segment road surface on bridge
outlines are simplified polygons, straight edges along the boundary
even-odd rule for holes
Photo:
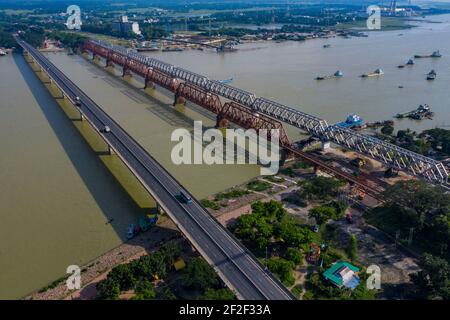
[[[294,299],[286,288],[259,264],[254,256],[204,209],[197,200],[192,197],[192,204],[182,203],[178,200],[179,193],[190,193],[179,183],[149,154],[91,99],[36,49],[16,36],[16,40],[21,47],[32,56],[36,62],[70,101],[75,104],[77,96],[80,102],[77,107],[83,117],[90,122],[113,151],[117,154],[176,224],[186,237],[202,255],[215,269],[227,285],[234,290],[239,298],[257,300],[261,299],[278,300],[285,300]],[[105,126],[110,128],[109,132],[104,131]]]

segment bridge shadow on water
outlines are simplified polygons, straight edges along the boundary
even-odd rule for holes
[[[100,158],[101,152],[95,152],[74,124],[80,119],[71,119],[57,102],[38,76],[21,54],[14,54],[14,60],[20,73],[58,140],[79,176],[105,217],[105,224],[110,224],[123,243],[126,239],[126,230],[129,223],[137,223],[139,216],[154,210],[154,208],[145,208],[138,205],[105,165]],[[128,245],[143,245],[138,241],[128,241]],[[173,231],[173,230],[155,226],[152,233],[159,229]]]
[[[144,89],[144,78],[138,75],[133,73],[132,81],[125,81],[120,75],[123,69],[115,65],[114,74],[105,69],[103,59],[101,64],[96,64],[88,61],[84,57],[79,63],[85,67],[89,65],[88,70],[99,77],[104,81],[138,104],[145,105],[146,110],[169,125],[178,128],[182,127],[193,128],[194,121],[198,120],[198,114],[215,123],[216,119],[216,115],[209,111],[186,100],[185,107],[196,113],[188,115],[183,112],[178,110],[170,103],[165,102],[151,94],[146,93]],[[174,93],[156,84],[156,89],[161,96],[173,101]],[[203,126],[204,131],[214,126]]]

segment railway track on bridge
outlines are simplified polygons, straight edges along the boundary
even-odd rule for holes
[[[266,270],[250,252],[227,230],[192,196],[192,203],[181,203],[177,198],[181,192],[187,195],[191,194],[147,152],[92,100],[45,57],[37,50],[19,38],[15,36],[17,42],[32,58],[38,65],[41,71],[47,74],[52,84],[56,85],[61,92],[79,111],[82,118],[86,119],[108,145],[119,157],[170,217],[190,242],[214,268],[227,285],[233,290],[239,298],[257,300],[263,299],[278,300],[290,300],[294,298],[286,288]],[[103,130],[107,125],[111,131]]]
[[[189,74],[190,81],[180,81],[170,76],[166,73],[169,67],[150,69],[138,64],[134,61],[128,65],[123,55],[109,54],[105,51],[101,51],[101,56],[107,59],[106,66],[110,65],[109,61],[113,58],[114,63],[121,65],[125,64],[123,70],[131,70],[145,79],[145,87],[157,85],[174,93],[174,105],[178,103],[183,103],[185,99],[204,108],[217,116],[216,126],[227,126],[222,122],[226,120],[246,129],[280,129],[280,145],[292,154],[305,160],[317,168],[321,168],[322,171],[326,172],[346,181],[364,191],[365,193],[378,200],[382,201],[381,193],[385,190],[374,183],[369,184],[370,178],[364,175],[359,177],[355,176],[328,164],[317,156],[310,153],[304,152],[293,146],[286,134],[280,121],[263,114],[256,116],[254,111],[240,103],[234,101],[230,101],[223,104],[217,94],[209,92],[200,86],[206,79],[200,79],[193,74]],[[180,77],[186,77],[187,71],[182,70],[177,73]],[[305,128],[311,127],[311,125],[305,122],[304,125]]]
[[[257,114],[262,114],[298,128],[325,141],[329,141],[381,162],[387,167],[396,169],[438,185],[449,186],[449,175],[446,167],[440,162],[383,141],[368,135],[361,134],[350,129],[341,127],[337,125],[328,125],[325,120],[303,112],[295,108],[289,107],[262,97],[257,98],[254,94],[246,91],[208,78],[196,73],[138,53],[132,50],[97,40],[90,40],[84,43],[84,50],[91,52],[94,57],[98,55],[106,59],[107,63],[116,63],[126,70],[130,70],[145,79],[146,87],[148,83],[155,83],[175,93],[181,83],[194,86],[208,95],[215,95],[239,104]]]

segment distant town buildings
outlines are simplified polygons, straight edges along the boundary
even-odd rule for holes
[[[142,35],[139,27],[139,23],[130,21],[128,20],[128,16],[121,16],[120,21],[116,22],[113,22],[113,30],[114,30],[121,33],[126,33],[131,32],[138,35]]]

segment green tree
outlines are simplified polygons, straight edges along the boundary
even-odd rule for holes
[[[277,201],[272,200],[268,202],[264,202],[258,201],[252,204],[252,213],[266,217],[270,219],[270,221],[281,220],[285,215],[286,217],[286,210],[281,202],[277,202]]]
[[[357,239],[355,235],[351,235],[349,242],[348,249],[348,255],[349,257],[352,261],[356,259],[357,257],[357,253],[358,249],[357,244]]]
[[[450,130],[443,129],[439,128],[434,128],[436,129],[425,130],[422,134],[435,150],[439,150],[444,153],[448,155],[450,155]]]
[[[303,261],[303,254],[297,249],[291,248],[289,248],[286,250],[285,259],[292,262],[296,265],[301,265]]]
[[[38,48],[42,45],[45,39],[45,32],[43,28],[37,27],[39,28],[30,28],[23,33],[21,35],[22,39],[24,40],[34,47]]]
[[[237,237],[244,241],[257,245],[260,250],[264,248],[269,244],[274,233],[274,225],[286,216],[286,211],[281,203],[275,201],[271,201],[266,203],[260,202],[256,202],[252,204],[252,214],[244,215],[239,218],[236,223],[233,230]]]
[[[271,272],[278,276],[281,281],[287,286],[290,286],[294,284],[295,280],[293,274],[293,269],[295,266],[293,262],[280,258],[272,258],[270,259],[265,261],[265,262],[267,266],[270,271]]]
[[[339,218],[343,217],[348,207],[348,204],[342,201],[338,201],[334,200],[329,203],[328,202],[328,206],[333,207],[336,211],[336,215],[335,219],[339,219]]]
[[[329,199],[334,197],[338,194],[340,186],[343,186],[343,182],[334,178],[330,178],[321,176],[317,176],[312,178],[301,183],[302,188],[301,195],[308,199],[318,199],[322,200]]]
[[[16,46],[16,42],[12,36],[12,34],[4,31],[0,27],[0,47],[7,48],[11,48]]]
[[[392,135],[392,134],[394,131],[394,127],[390,125],[386,125],[381,128],[381,133],[385,134],[386,135]]]
[[[149,25],[143,25],[145,26],[141,28],[142,35],[148,40],[161,38],[165,37],[169,35],[170,34],[160,27]]]
[[[161,247],[160,251],[163,256],[166,263],[166,264],[170,265],[174,263],[177,258],[181,255],[182,250],[180,244],[173,242],[165,244]]]
[[[312,208],[309,212],[309,216],[310,218],[314,218],[317,224],[321,225],[327,222],[328,220],[337,218],[337,213],[335,208],[334,207],[326,206],[317,206],[319,207]]]
[[[446,300],[450,300],[450,267],[448,262],[444,259],[427,254],[424,254],[420,262],[422,270],[415,274],[411,275],[411,279],[418,289],[418,296],[424,298],[441,298]]]
[[[137,280],[133,272],[132,268],[130,264],[120,264],[112,269],[108,275],[107,277],[119,285],[120,291],[124,291],[129,290],[133,288],[137,282]]]
[[[276,225],[276,234],[280,240],[286,244],[287,246],[297,248],[304,244],[308,244],[312,242],[313,236],[311,230],[307,227],[303,227],[298,225],[293,219],[289,217],[284,217],[281,222]]]
[[[256,243],[260,249],[266,247],[268,244],[273,232],[273,227],[271,223],[265,218],[257,214],[251,214],[249,215],[245,215],[240,217],[237,222],[234,231],[237,237],[238,237],[244,241]]]
[[[166,277],[168,272],[168,263],[165,256],[162,252],[158,251],[142,257],[138,260],[131,263],[134,275],[139,278],[149,278],[156,275],[160,278]]]
[[[219,284],[219,280],[213,268],[205,261],[201,258],[197,257],[192,257],[188,262],[183,275],[181,279],[183,286],[198,289],[204,289],[215,287]]]
[[[136,300],[151,300],[156,298],[156,293],[151,282],[147,279],[143,279],[145,280],[139,282],[136,286],[135,291],[136,295],[131,299]]]
[[[111,300],[118,300],[121,289],[120,291],[120,286],[118,282],[114,279],[110,278],[107,278],[96,284],[97,295],[98,299]]]
[[[385,198],[389,201],[389,205],[394,206],[402,206],[414,211],[416,214],[419,221],[420,227],[422,227],[426,217],[430,213],[437,214],[449,211],[450,205],[450,195],[446,194],[438,187],[433,186],[423,181],[417,180],[409,180],[405,181],[401,181],[392,186],[387,188],[384,193]]]
[[[85,36],[76,33],[68,32],[54,31],[48,34],[49,38],[60,41],[65,47],[70,48],[74,50],[82,46],[82,44],[89,38]]]
[[[177,298],[173,292],[168,288],[164,288],[160,293],[159,292],[158,299],[163,300],[176,300]]]
[[[439,252],[440,256],[445,256],[444,252],[448,252],[450,241],[450,213],[442,214],[436,215],[430,218],[429,222],[426,226],[426,229],[424,230],[434,241],[429,244],[434,248],[434,252]]]
[[[236,298],[233,292],[230,290],[226,288],[218,289],[207,288],[205,292],[199,299],[202,300],[233,300]]]

